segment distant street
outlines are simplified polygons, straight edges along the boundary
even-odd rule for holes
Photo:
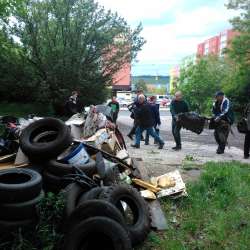
[[[202,145],[207,144],[216,144],[214,138],[213,134],[213,130],[205,129],[201,135],[197,135],[189,131],[183,129],[181,132],[182,138],[183,141],[192,142],[196,142]],[[160,111],[162,124],[160,130],[161,130],[161,134],[164,140],[168,142],[169,141],[173,141],[173,137],[171,131],[171,119],[172,121],[171,115],[169,110],[162,110]],[[124,133],[127,134],[129,130],[132,126],[133,125],[133,121],[130,117],[130,112],[127,110],[121,110],[119,114],[118,121],[118,123]],[[232,128],[234,134],[230,134],[229,139],[229,146],[233,146],[239,148],[243,148],[244,137],[243,135],[238,133],[236,126]]]

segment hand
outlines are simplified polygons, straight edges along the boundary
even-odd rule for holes
[[[220,117],[216,117],[214,120],[215,122],[219,122],[220,121]]]
[[[174,117],[177,122],[179,120],[179,116],[177,115],[174,116]]]

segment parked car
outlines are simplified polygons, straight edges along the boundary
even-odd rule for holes
[[[165,95],[157,95],[156,98],[158,99],[155,101],[159,104],[160,104],[161,107],[166,107],[170,105],[171,100],[169,96]]]
[[[117,98],[117,100],[120,106],[120,108],[124,108],[128,106],[130,103],[129,101],[124,98]]]

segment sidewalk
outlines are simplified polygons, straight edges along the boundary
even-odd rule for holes
[[[177,152],[171,149],[175,144],[172,136],[168,137],[163,150],[159,150],[156,145],[153,144],[153,140],[154,139],[150,138],[150,145],[146,147],[142,141],[140,149],[135,149],[130,146],[133,143],[126,135],[130,126],[127,121],[123,116],[119,120],[120,127],[125,138],[129,153],[133,157],[142,159],[148,171],[150,176],[158,176],[167,172],[179,169],[181,172],[185,181],[195,180],[200,174],[200,166],[205,163],[211,161],[221,162],[224,161],[238,161],[250,164],[250,160],[243,159],[243,150],[239,148],[235,147],[226,148],[224,155],[219,155],[215,153],[217,148],[217,144],[207,144],[206,141],[201,142],[199,141],[187,141],[183,140],[182,150]],[[187,161],[188,158],[192,160],[187,162],[191,166],[191,170],[187,171],[183,169],[183,163]],[[170,126],[167,126],[167,129],[170,129]],[[184,133],[187,131],[183,131]]]

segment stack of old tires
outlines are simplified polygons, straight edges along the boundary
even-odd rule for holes
[[[35,171],[28,169],[12,169],[0,171],[0,232],[6,232],[16,228],[20,226],[28,225],[32,225],[36,223],[38,219],[39,215],[38,205],[44,194],[42,190],[42,179],[40,174]]]
[[[59,155],[70,146],[72,145],[73,141],[71,134],[70,128],[65,125],[65,123],[58,119],[52,118],[46,118],[37,121],[31,124],[26,128],[23,131],[20,138],[20,146],[22,150],[33,164],[43,166],[41,171],[43,178],[43,186],[46,191],[57,192],[67,186],[68,182],[63,179],[64,176],[68,175],[73,173],[73,165],[57,160],[58,155]],[[90,158],[89,162],[79,167],[86,175],[91,176],[95,173],[96,169],[95,161]]]
[[[65,232],[65,236],[62,248],[65,250],[82,249],[88,250],[93,249],[104,249],[127,250],[143,242],[149,233],[151,224],[149,209],[146,203],[137,190],[130,186],[122,184],[106,187],[96,187],[87,192],[81,188],[82,187],[75,183],[70,185],[64,190],[65,200],[65,216],[66,220],[64,228]]]

